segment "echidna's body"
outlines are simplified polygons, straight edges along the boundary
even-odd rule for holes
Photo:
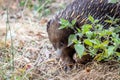
[[[106,18],[107,20],[108,16],[113,17],[113,16],[119,18],[120,18],[120,4],[118,3],[108,3],[108,1],[106,0],[75,0],[75,1],[66,7],[66,9],[61,12],[57,15],[56,14],[56,19],[58,19],[62,18],[66,19],[70,21],[74,19],[76,19],[78,24],[79,25],[83,25],[85,21],[88,17],[88,15],[90,15],[94,17],[95,19],[99,19],[101,21],[99,22],[103,24]]]
[[[70,29],[65,29],[61,30],[57,29],[60,27],[60,18],[63,18],[68,20],[71,21],[74,19],[76,19],[77,22],[76,23],[75,27],[80,27],[86,22],[88,21],[86,20],[88,16],[89,15],[93,16],[95,19],[99,19],[101,24],[104,24],[105,26],[105,28],[107,28],[109,24],[108,24],[104,22],[104,21],[109,18],[107,17],[110,16],[116,18],[120,18],[120,4],[118,3],[108,3],[108,1],[106,0],[76,0],[73,2],[64,9],[66,10],[64,10],[55,16],[55,18],[50,20],[48,23],[47,28],[49,38],[55,49],[57,49],[58,54],[60,55],[62,59],[67,63],[65,64],[69,63],[74,62],[73,57],[73,56],[75,52],[73,48],[69,47],[67,47],[68,41],[68,36],[73,33],[74,33],[74,31]],[[120,22],[117,23],[120,24]]]

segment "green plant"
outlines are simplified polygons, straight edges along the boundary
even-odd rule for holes
[[[26,7],[32,10],[34,10],[34,12],[39,14],[40,17],[43,16],[47,15],[51,13],[49,8],[49,4],[54,0],[35,0],[37,1],[29,0],[21,0],[19,4],[21,7]]]
[[[38,3],[40,4],[34,5],[34,10],[38,13],[40,13],[40,16],[48,15],[50,13],[50,9],[46,7],[48,7],[48,3],[49,4],[53,1],[51,0],[44,0],[46,1],[42,0],[38,0]]]
[[[96,20],[91,16],[89,14],[88,19],[89,20],[91,24],[85,24],[81,27],[80,28],[72,27],[75,25],[76,21],[74,20],[70,22],[68,20],[62,19],[60,20],[61,24],[61,27],[59,29],[69,28],[74,29],[75,33],[76,34],[71,34],[69,37],[68,42],[68,46],[71,46],[69,45],[74,44],[74,47],[80,58],[84,55],[89,54],[93,57],[94,57],[94,59],[98,61],[107,60],[115,59],[120,60],[120,52],[117,50],[119,50],[120,42],[119,34],[118,33],[120,32],[119,30],[120,26],[115,24],[119,21],[120,21],[120,19],[116,19],[109,17],[109,19],[107,20],[105,20],[105,22],[110,24],[112,25],[108,26],[107,25],[108,29],[104,29],[104,25],[99,24],[99,20]],[[79,39],[77,38],[78,36],[79,38]]]
[[[120,0],[108,0],[109,3],[115,3],[120,1]]]

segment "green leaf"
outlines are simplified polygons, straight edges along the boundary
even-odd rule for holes
[[[94,46],[94,48],[98,48],[103,49],[107,47],[109,42],[110,41],[105,41],[101,43],[98,43],[98,44]]]
[[[120,56],[120,52],[116,52],[116,54],[119,58]]]
[[[81,32],[80,28],[75,28],[78,30],[76,31],[80,33]]]
[[[66,28],[66,26],[61,26],[57,29],[62,29]]]
[[[88,20],[89,20],[93,23],[94,22],[94,18],[90,15],[88,16]]]
[[[99,33],[100,36],[104,36],[111,35],[113,32],[109,30],[104,30]]]
[[[98,20],[94,20],[94,23],[98,23],[100,21]]]
[[[108,53],[108,49],[105,48],[104,51],[105,51],[103,55],[106,59],[107,58],[109,57]]]
[[[111,35],[112,33],[112,31],[108,30],[107,30],[104,32],[108,35]]]
[[[69,21],[64,19],[65,18],[61,18],[60,21],[61,24],[65,24],[70,22]]]
[[[100,42],[98,39],[93,39],[95,40],[91,40],[91,42],[97,45],[101,43]]]
[[[64,19],[65,18],[61,18],[60,21],[61,27],[60,25],[59,29],[62,29],[70,27],[71,25],[69,21]]]
[[[84,46],[79,43],[78,43],[74,45],[74,47],[76,51],[77,52],[79,57],[81,58],[84,54]]]
[[[69,46],[73,44],[76,39],[77,41],[77,39],[75,34],[71,34],[68,39],[68,46]]]
[[[83,37],[83,34],[79,32],[80,33],[76,33],[76,36],[80,36],[78,37],[81,38]]]
[[[120,26],[119,26],[115,28],[114,29],[115,34],[116,33],[120,32]]]
[[[109,46],[108,49],[108,56],[111,56],[114,52],[114,46]]]
[[[109,42],[108,40],[105,41],[100,44],[101,49],[103,46],[103,48],[108,46]]]
[[[94,60],[101,61],[103,58],[102,53],[97,54],[94,58]]]
[[[99,24],[96,25],[99,31],[102,31],[103,27],[103,25]]]
[[[72,21],[70,24],[69,20],[64,20],[66,19],[62,18],[61,17],[60,22],[61,25],[59,29],[69,28],[73,29],[75,28],[73,28],[76,22],[77,21],[73,20]]]
[[[86,24],[82,26],[82,33],[84,34],[89,31],[90,31],[90,30],[92,27],[92,25]]]
[[[92,42],[88,39],[86,39],[85,38],[84,43],[90,46],[92,46]]]
[[[71,24],[72,22],[72,26],[74,26],[76,22],[76,20],[72,20]]]
[[[90,39],[92,36],[93,38],[93,32],[89,31],[87,33],[86,31],[86,36]]]
[[[105,20],[106,23],[108,23],[112,24],[113,21],[111,20]]]
[[[109,3],[114,3],[119,2],[119,0],[108,0]]]

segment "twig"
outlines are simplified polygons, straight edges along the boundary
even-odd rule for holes
[[[11,28],[9,24],[9,7],[7,7],[7,14],[6,27],[6,31],[5,42],[5,46],[6,48],[7,35],[9,29],[10,33],[11,45],[10,51],[11,55],[12,55],[10,65],[11,63],[11,70],[14,71],[14,51],[13,42],[12,35]]]

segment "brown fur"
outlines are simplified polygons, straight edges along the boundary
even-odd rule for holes
[[[47,26],[47,30],[49,38],[55,49],[58,50],[59,48],[59,54],[58,54],[62,59],[65,63],[66,64],[70,64],[76,62],[73,60],[73,56],[75,52],[74,48],[72,46],[68,47],[67,44],[68,46],[68,38],[70,34],[74,34],[74,31],[70,29],[58,29],[60,26],[60,18],[63,18],[69,20],[67,21],[71,21],[75,19],[76,21],[76,23],[74,27],[81,27],[83,24],[88,22],[87,19],[88,15],[90,15],[94,17],[96,19],[100,19],[100,23],[105,25],[105,28],[107,28],[107,25],[110,25],[105,23],[104,20],[108,18],[107,15],[112,16],[110,17],[120,18],[120,8],[119,4],[115,3],[117,4],[108,3],[107,0],[76,0],[69,5],[61,12],[48,22]],[[89,58],[89,56],[85,56],[83,60],[80,61],[86,61],[87,58]],[[120,24],[120,22],[117,23]]]

